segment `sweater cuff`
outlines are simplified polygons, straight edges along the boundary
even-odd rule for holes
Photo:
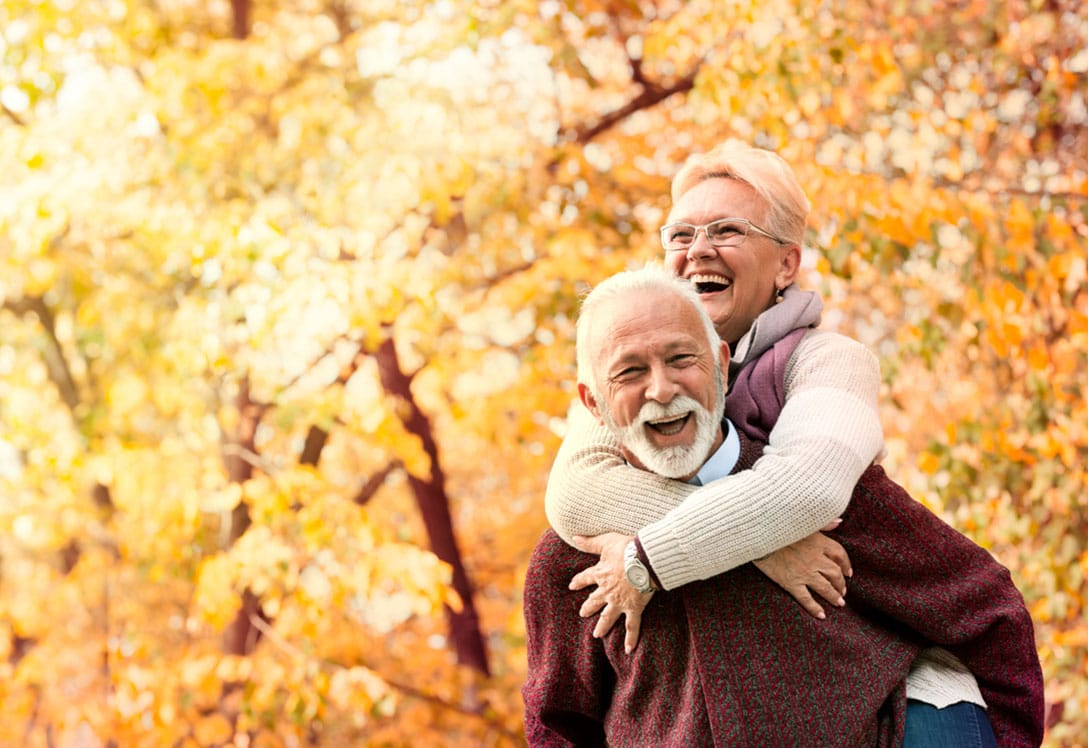
[[[656,589],[664,589],[661,583],[653,569],[652,565],[644,549],[640,540],[637,535],[634,538],[634,543],[637,555],[640,561],[645,567],[649,573],[652,583]]]
[[[686,555],[679,547],[671,531],[666,527],[661,527],[659,523],[653,523],[638,531],[638,539],[641,547],[646,556],[647,568],[652,569],[655,580],[659,580],[661,589],[666,590],[674,589],[699,578]]]

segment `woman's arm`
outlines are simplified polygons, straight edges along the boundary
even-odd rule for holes
[[[786,370],[786,403],[771,433],[767,450],[754,467],[697,489],[625,465],[616,441],[584,409],[576,408],[570,422],[570,431],[553,467],[546,495],[546,511],[553,526],[568,543],[576,535],[596,535],[606,531],[637,533],[654,570],[665,589],[713,576],[791,544],[821,529],[843,513],[858,477],[882,450],[883,440],[877,407],[880,378],[876,357],[861,344],[838,334],[813,330],[797,346]]]
[[[627,464],[621,452],[619,443],[580,402],[574,404],[568,417],[568,431],[552,466],[545,495],[545,509],[550,524],[565,542],[574,546],[573,538],[577,535],[592,536],[611,531],[632,535],[641,528],[658,520],[697,490],[695,486],[679,481],[665,478]]]
[[[853,607],[870,617],[877,614],[895,622],[929,644],[947,649],[974,675],[984,700],[999,746],[1039,746],[1044,732],[1044,685],[1031,616],[1009,572],[990,553],[947,524],[890,479],[879,465],[870,467],[861,477],[840,527],[830,534],[845,546],[857,570],[848,596]]]

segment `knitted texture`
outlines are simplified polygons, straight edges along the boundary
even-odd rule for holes
[[[988,706],[989,717],[1000,747],[1040,746],[1044,729],[1044,700],[1043,681],[1030,614],[1009,573],[987,551],[953,529],[888,478],[882,467],[874,465],[863,474],[840,526],[828,535],[841,543],[848,552],[854,572],[847,597],[851,605],[872,621],[884,620],[901,630],[904,636],[946,648],[973,673]]]
[[[836,746],[898,746],[902,741],[905,700],[903,680],[919,644],[880,622],[874,624],[849,607],[831,610],[823,622],[803,613],[790,597],[749,564],[720,576],[653,597],[644,613],[640,644],[630,656],[623,652],[624,630],[617,625],[602,641],[592,638],[594,619],[581,619],[577,612],[588,591],[567,589],[571,577],[597,560],[566,545],[553,531],[548,531],[535,549],[527,570],[524,605],[528,648],[528,678],[524,686],[526,736],[531,746],[605,745],[622,746],[786,746],[832,748]]]
[[[1043,733],[1043,684],[1030,617],[1008,573],[987,552],[952,529],[890,481],[881,467],[874,465],[864,473],[840,527],[830,534],[848,550],[854,570],[845,608],[831,608],[825,621],[814,619],[750,565],[672,592],[656,593],[644,614],[640,644],[632,656],[623,654],[623,628],[616,626],[603,641],[592,639],[593,619],[581,619],[576,612],[589,592],[567,590],[568,579],[597,560],[570,547],[549,530],[532,556],[526,578],[525,599],[529,671],[524,689],[526,729],[531,745],[601,745],[606,732],[612,745],[846,746],[899,745],[902,739],[906,697],[904,680],[923,643],[937,643],[959,657],[975,674],[989,705],[989,716],[1001,747],[1040,746]]]
[[[830,534],[847,549],[854,571],[849,594],[851,604],[875,619],[884,618],[903,628],[903,635],[948,649],[927,648],[908,676],[911,689],[925,700],[976,701],[979,690],[988,706],[991,724],[1001,746],[1032,746],[1040,744],[1043,732],[1043,684],[1031,618],[1010,574],[988,552],[951,527],[889,479],[882,467],[873,465],[862,474],[839,528]],[[755,440],[766,438],[782,407],[784,372],[798,333],[794,332],[778,342],[738,374],[729,398],[729,413],[740,432]],[[959,672],[960,663],[975,676]]]
[[[627,466],[616,439],[578,403],[571,411],[566,436],[552,467],[544,503],[550,524],[568,543],[573,536],[615,531],[638,535],[659,579],[667,590],[712,576],[773,552],[819,530],[841,514],[861,473],[883,449],[883,438],[876,403],[880,385],[879,367],[873,354],[859,343],[837,333],[809,330],[787,363],[785,375],[785,407],[774,426],[765,455],[753,469],[698,488]],[[761,332],[805,328],[813,319],[813,295],[797,291],[761,316],[747,354],[749,361],[773,342]],[[784,321],[792,316],[794,327]]]
[[[528,678],[523,687],[526,737],[530,746],[598,746],[636,746],[780,746],[824,748],[839,746],[898,746],[902,739],[902,713],[906,705],[901,682],[918,647],[844,609],[833,610],[824,622],[801,613],[794,602],[750,565],[673,592],[656,594],[643,614],[642,639],[631,656],[623,652],[623,629],[617,625],[602,641],[591,637],[593,622],[576,615],[587,592],[565,589],[571,575],[595,563],[595,558],[569,547],[549,529],[533,554],[527,574],[524,600],[528,649]]]

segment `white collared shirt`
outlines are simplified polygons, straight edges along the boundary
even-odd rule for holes
[[[722,426],[725,435],[722,444],[704,463],[695,476],[687,482],[701,486],[728,475],[732,472],[740,456],[740,441],[736,430],[728,419],[723,419]]]

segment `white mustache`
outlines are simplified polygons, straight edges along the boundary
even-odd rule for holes
[[[641,427],[650,422],[667,420],[680,417],[692,412],[699,412],[703,409],[699,402],[689,396],[678,395],[666,404],[659,403],[655,401],[648,401],[641,407],[636,420],[636,424]]]

